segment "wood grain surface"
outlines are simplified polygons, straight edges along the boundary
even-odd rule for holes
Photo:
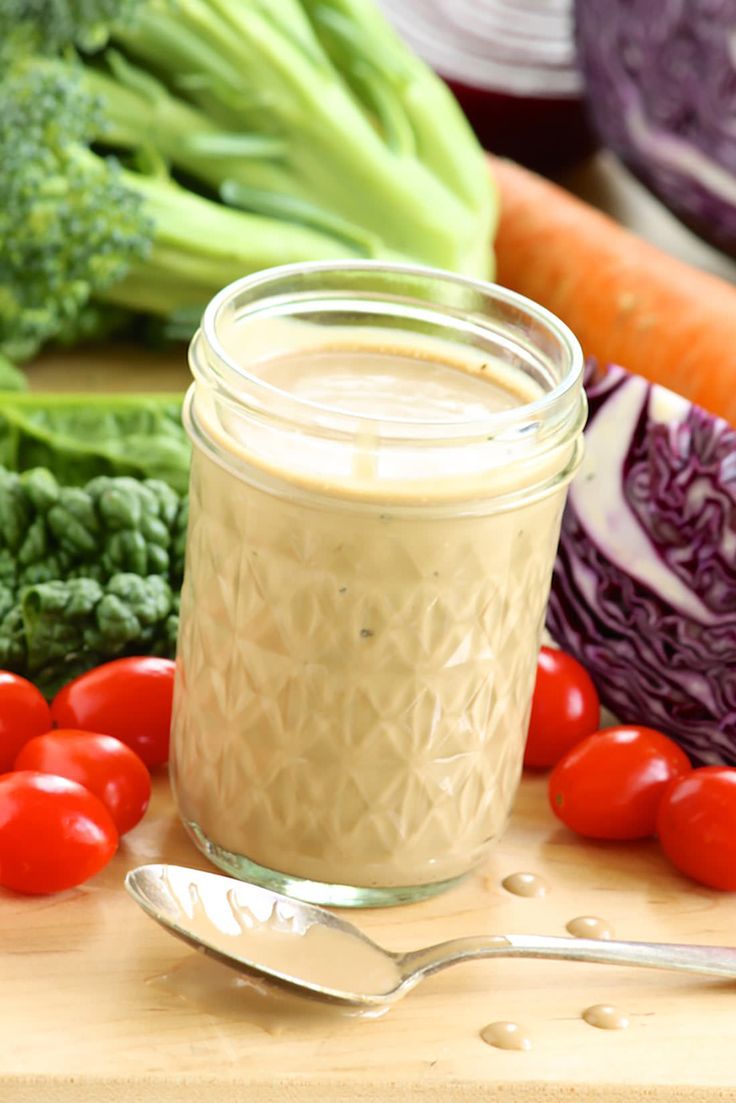
[[[28,898],[0,893],[0,956],[3,960],[0,1011],[0,1102],[5,1103],[402,1103],[406,1101],[548,1103],[571,1099],[621,1103],[729,1100],[736,1097],[736,988],[732,983],[623,967],[515,960],[463,964],[430,978],[380,1019],[355,1019],[306,1001],[276,999],[243,987],[233,973],[188,949],[153,923],[130,901],[121,884],[125,871],[138,864],[163,860],[207,868],[178,822],[164,777],[159,778],[148,816],[127,838],[109,868],[86,886],[54,897]],[[546,805],[544,778],[530,777],[523,783],[509,830],[486,866],[444,897],[414,906],[352,913],[352,917],[388,948],[402,950],[464,934],[510,932],[564,934],[566,921],[577,915],[596,914],[610,921],[617,937],[720,944],[735,940],[736,898],[692,886],[670,870],[654,843],[615,845],[583,843],[557,824]],[[514,1020],[526,1026],[535,1044],[529,1053],[491,1049],[478,1033],[495,1020]],[[542,900],[513,897],[500,886],[504,876],[523,869],[545,875],[551,890]],[[595,1029],[580,1019],[583,1009],[597,1003],[614,1003],[630,1016],[630,1028],[616,1032]]]

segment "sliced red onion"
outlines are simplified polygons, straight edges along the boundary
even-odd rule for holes
[[[591,148],[591,139],[581,104],[581,81],[576,68],[571,8],[573,0],[380,0],[384,11],[402,37],[452,88],[483,144],[497,154],[509,156],[532,167],[549,170],[567,164]]]
[[[736,257],[736,0],[632,0],[624,4],[610,0],[576,0],[577,43],[591,115],[602,141],[685,223],[726,252]]]

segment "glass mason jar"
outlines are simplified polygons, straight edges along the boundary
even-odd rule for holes
[[[443,890],[480,863],[505,825],[519,780],[539,644],[567,485],[580,463],[585,412],[581,351],[570,330],[546,311],[508,290],[429,269],[351,262],[306,264],[269,270],[229,285],[210,303],[190,350],[194,381],[186,399],[185,422],[193,443],[189,526],[172,735],[172,779],[179,812],[201,851],[227,872],[307,900],[328,904],[368,906],[415,900]]]

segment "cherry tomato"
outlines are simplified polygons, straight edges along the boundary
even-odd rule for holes
[[[79,783],[96,795],[107,808],[121,836],[138,823],[147,809],[151,792],[151,781],[149,771],[137,754],[119,740],[111,736],[69,729],[59,729],[32,739],[24,745],[15,761],[14,768],[18,770],[32,770],[64,777]]]
[[[175,665],[171,660],[152,657],[130,657],[111,661],[80,676],[62,688],[52,702],[51,711],[57,727],[88,730],[113,736],[132,748],[149,768],[164,764],[168,758]]]
[[[74,887],[98,873],[114,855],[118,844],[118,834],[109,812],[96,796],[74,781],[34,771],[19,771],[0,776],[0,885],[18,892],[33,894],[46,894]]]
[[[736,891],[736,769],[717,766],[707,766],[695,770],[686,776],[674,780],[667,787],[660,803],[657,821],[657,831],[663,851],[677,869],[704,885],[721,890]]]
[[[681,748],[665,735],[649,728],[625,726],[606,729],[588,736],[569,751],[554,768],[549,778],[549,796],[552,809],[561,821],[577,833],[594,838],[623,840],[648,837],[655,833],[658,806],[666,786],[672,779],[691,772],[690,762]]]
[[[590,676],[581,664],[571,656],[554,648],[542,647],[539,654],[536,680],[524,760],[524,766],[538,768],[551,767],[575,744],[598,729],[600,725],[600,704],[598,694]]]
[[[32,683],[17,675],[6,671],[0,671],[0,774],[11,770],[16,754],[28,739],[50,730],[52,722],[49,706],[41,693]]]

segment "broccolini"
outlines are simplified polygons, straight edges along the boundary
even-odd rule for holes
[[[9,245],[0,275],[0,349],[12,358],[29,355],[46,340],[85,329],[74,322],[93,299],[187,324],[217,288],[245,273],[287,261],[365,257],[419,262],[479,276],[490,276],[497,200],[481,149],[447,88],[399,39],[370,0],[43,0],[4,0],[0,6],[0,51],[15,59],[1,89],[5,111],[0,126],[0,235]],[[107,160],[109,152],[125,159],[124,169]],[[55,58],[52,72],[41,60]],[[66,60],[76,49],[77,65]]]
[[[204,304],[218,288],[247,272],[275,263],[286,263],[321,255],[334,258],[354,255],[354,249],[307,227],[293,226],[287,234],[279,221],[227,208],[191,192],[160,173],[133,171],[92,151],[88,142],[102,125],[98,102],[84,88],[76,65],[33,58],[12,65],[0,82],[0,353],[11,359],[27,359],[46,341],[65,331],[93,296],[121,306],[164,316]]]

